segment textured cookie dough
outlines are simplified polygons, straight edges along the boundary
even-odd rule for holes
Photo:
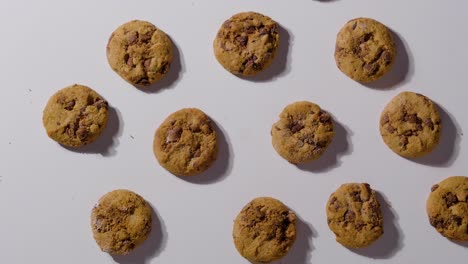
[[[173,49],[171,41],[164,32],[150,23],[145,21],[133,20],[122,25],[115,30],[109,39],[106,50],[108,62],[112,69],[128,82],[138,87],[145,87],[158,81],[169,72],[170,66],[173,59]]]
[[[233,229],[233,237],[235,246],[238,251],[243,257],[252,262],[267,263],[281,258],[286,255],[295,242],[296,236],[296,215],[287,207],[281,202],[273,198],[267,197],[260,197],[253,200],[245,206],[235,219]]]
[[[430,99],[423,95],[411,92],[402,92],[392,99],[387,105],[381,114],[380,123],[380,132],[384,142],[388,145],[391,150],[400,155],[407,158],[417,158],[425,155],[429,153],[438,145],[441,134],[441,120],[437,107]]]
[[[366,83],[377,80],[390,71],[396,57],[396,48],[392,34],[389,29],[378,21],[368,18],[358,18],[347,22],[343,28],[339,32],[337,36],[335,52],[335,58],[338,68],[345,74],[352,79],[359,82]]]
[[[261,14],[252,12],[243,12],[235,15],[223,23],[222,27],[219,30],[213,44],[215,55],[218,61],[225,69],[234,74],[249,76],[254,75],[267,68],[272,62],[276,55],[279,44],[279,39],[278,24],[270,18]]]
[[[279,116],[280,120],[273,125],[271,130],[272,140],[272,145],[279,155],[290,162],[296,164],[303,163],[317,159],[323,154],[328,146],[331,142],[334,136],[334,128],[331,116],[326,112],[320,109],[318,105],[305,101],[299,101],[286,106]]]
[[[191,176],[202,172],[209,168],[212,163],[216,160],[218,151],[217,136],[215,131],[208,116],[200,110],[195,108],[186,108],[176,112],[167,117],[157,130],[155,134],[153,147],[154,153],[161,166],[177,176]]]
[[[329,228],[335,233],[337,242],[348,248],[361,248],[366,247],[379,238],[383,233],[383,219],[379,203],[374,192],[367,183],[348,183],[340,186],[330,197],[326,206],[327,219]]]
[[[98,94],[90,88],[82,85],[75,84],[60,90],[53,95],[49,100],[43,112],[43,125],[49,137],[61,144],[70,147],[80,147],[96,140],[106,127],[108,120],[108,103]]]
[[[126,255],[136,248],[140,244],[145,241],[151,231],[152,216],[151,212],[151,208],[148,204],[142,197],[135,193],[127,190],[114,190],[101,197],[97,205],[92,209],[91,218],[91,225],[94,238],[102,251],[112,254],[119,255]]]
[[[443,236],[453,240],[462,241],[468,241],[468,177],[462,176],[453,176],[455,177],[450,177],[431,187],[431,192],[427,200],[426,206],[430,224]]]

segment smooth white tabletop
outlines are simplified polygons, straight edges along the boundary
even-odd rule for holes
[[[338,0],[334,1],[236,0],[119,1],[115,0],[47,1],[3,0],[0,9],[1,42],[0,81],[2,88],[0,147],[0,263],[248,263],[236,252],[231,235],[233,219],[245,204],[257,196],[274,196],[289,206],[300,216],[297,240],[290,254],[279,263],[445,263],[464,263],[468,257],[468,245],[454,243],[442,237],[429,224],[425,210],[425,203],[431,186],[448,176],[468,174],[468,144],[462,133],[468,129],[466,74],[468,67],[468,30],[467,1],[406,0]],[[173,176],[157,164],[152,151],[153,132],[168,114],[185,107],[197,107],[209,114],[221,130],[220,155],[213,168],[201,176],[185,179]],[[105,46],[110,35],[119,25],[133,19],[148,20],[166,32],[176,45],[176,57],[169,76],[152,92],[142,92],[123,81],[107,64]],[[257,11],[269,16],[281,24],[281,49],[271,69],[252,80],[235,77],[220,67],[213,54],[212,42],[220,25],[232,15],[241,11]],[[406,89],[424,94],[439,104],[442,112],[443,129],[442,141],[433,154],[416,162],[401,158],[389,150],[380,137],[378,123],[381,110],[392,97]],[[113,108],[109,126],[98,142],[78,151],[69,151],[48,138],[42,126],[42,111],[49,97],[57,90],[75,83],[88,85],[105,97]],[[93,238],[90,227],[90,210],[103,194],[117,188],[127,188],[140,194],[152,204],[157,216],[150,238],[129,257],[114,258],[100,251]],[[395,31],[399,55],[392,73],[382,81],[366,87],[349,79],[338,70],[333,57],[336,33],[350,19],[362,16],[373,17]],[[327,226],[325,204],[330,194],[341,184],[348,182],[367,182],[381,194],[385,219],[385,235],[367,250],[352,251],[340,246]],[[271,145],[270,129],[285,105],[300,100],[313,101],[331,113],[337,122],[335,139],[321,160],[298,168],[279,157]]]

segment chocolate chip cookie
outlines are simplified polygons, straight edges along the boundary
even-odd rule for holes
[[[202,172],[209,168],[212,163],[216,160],[218,147],[216,133],[212,126],[211,121],[207,115],[200,110],[195,108],[186,108],[176,112],[167,117],[156,131],[153,145],[154,153],[161,166],[177,176],[191,176]]]
[[[145,87],[158,81],[168,73],[173,59],[173,49],[171,41],[164,32],[152,24],[145,21],[133,20],[122,25],[115,30],[109,39],[107,46],[107,59],[112,69],[128,82],[138,87]]]
[[[370,188],[369,184],[365,183],[348,183],[340,186],[330,197],[326,205],[326,209],[328,225],[331,230],[336,236],[336,241],[348,248],[362,248],[368,246],[379,238],[383,233],[383,219],[381,209],[374,190]]]
[[[411,92],[402,92],[392,99],[387,105],[381,114],[380,123],[380,132],[385,143],[396,153],[407,158],[417,158],[429,153],[438,145],[441,134],[441,119],[436,105],[430,99],[423,95]]]
[[[245,206],[235,219],[233,229],[233,236],[235,247],[242,256],[248,260],[255,263],[267,263],[281,258],[286,255],[295,242],[296,236],[296,215],[286,206],[281,202],[273,198],[267,197],[260,197],[253,200]]]
[[[305,101],[299,101],[286,106],[279,116],[280,120],[273,125],[271,130],[272,140],[272,145],[279,155],[293,164],[303,163],[317,159],[323,154],[328,146],[331,142],[334,136],[334,128],[332,118],[328,113],[324,111],[317,105],[313,103]]]
[[[94,238],[102,251],[112,254],[119,255],[125,255],[131,252],[139,245],[146,240],[151,230],[152,216],[152,212],[151,208],[148,204],[142,197],[135,193],[127,190],[114,190],[101,197],[97,205],[92,209],[91,218],[91,225]]]
[[[53,95],[49,100],[43,112],[43,124],[48,136],[62,145],[70,147],[80,147],[96,140],[106,127],[108,120],[108,103],[98,94],[90,88],[86,86],[76,84],[60,90]]]
[[[468,241],[468,177],[460,176],[453,176],[455,177],[450,177],[431,187],[431,192],[427,200],[426,206],[430,224],[441,234],[445,237],[453,240],[462,241]]]
[[[256,74],[267,68],[273,61],[276,55],[279,44],[279,39],[278,24],[270,18],[261,14],[252,12],[243,12],[235,15],[225,21],[219,30],[213,44],[215,55],[218,61],[225,69],[234,74],[247,76],[251,76]]]
[[[392,34],[386,26],[375,20],[368,18],[358,18],[348,21],[339,32],[337,36],[335,52],[335,58],[338,68],[345,74],[352,79],[359,82],[366,83],[374,81],[384,76],[391,69],[396,57],[396,46],[394,42]]]

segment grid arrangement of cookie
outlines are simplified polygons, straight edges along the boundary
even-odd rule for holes
[[[218,146],[216,130],[208,115],[196,108],[184,108],[171,114],[161,123],[154,136],[153,150],[156,159],[162,167],[177,176],[194,176],[208,169],[218,157]],[[111,68],[126,81],[143,90],[162,79],[170,70],[173,54],[171,41],[163,31],[147,21],[134,20],[120,26],[111,34],[106,49],[107,59]],[[253,76],[266,69],[273,63],[280,44],[279,26],[275,21],[264,15],[252,11],[233,15],[222,24],[213,42],[214,55],[222,67],[233,74],[243,76]],[[267,263],[284,257],[293,246],[296,236],[296,214],[280,201],[271,197],[258,197],[249,202],[239,213],[234,222],[232,234],[235,247],[243,257],[253,262]],[[442,127],[440,115],[436,104],[423,95],[407,91],[397,95],[383,108],[379,126],[383,141],[393,152],[406,158],[418,158],[431,152],[439,143]],[[80,147],[98,140],[107,125],[109,104],[103,97],[87,86],[75,84],[60,90],[50,98],[43,112],[43,125],[49,137],[62,145],[73,148]],[[390,71],[396,58],[397,50],[390,30],[380,22],[369,18],[356,18],[347,22],[337,34],[335,53],[336,64],[340,71],[353,80],[364,83],[380,79]],[[148,237],[151,231],[152,209],[142,196],[128,190],[114,190],[104,195],[91,212],[91,228],[98,246],[104,251],[113,254],[128,254]],[[280,156],[292,164],[311,162],[320,158],[334,138],[334,123],[332,115],[315,103],[304,101],[288,104],[279,115],[279,120],[271,127],[271,140],[273,148]],[[378,196],[368,183],[345,183],[331,194],[326,205],[326,219],[330,229],[336,236],[336,241],[347,248],[360,248],[369,246],[383,235],[385,225]],[[456,176],[448,178],[433,186],[427,200],[427,213],[430,224],[442,235],[453,240],[468,241],[468,177]]]

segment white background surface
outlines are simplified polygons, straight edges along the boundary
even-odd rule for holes
[[[232,221],[243,206],[254,197],[266,195],[276,197],[295,210],[302,220],[298,227],[299,236],[293,250],[281,263],[375,263],[410,263],[464,263],[468,257],[468,244],[457,244],[443,238],[429,225],[425,211],[425,203],[431,185],[450,175],[468,175],[468,144],[463,135],[468,128],[466,74],[468,67],[467,1],[403,0],[384,1],[366,0],[338,0],[333,2],[268,0],[89,1],[2,1],[0,8],[1,41],[0,80],[2,89],[0,144],[0,233],[1,263],[236,263],[248,263],[236,252],[231,237]],[[183,107],[198,107],[210,115],[222,131],[221,153],[213,169],[201,176],[184,180],[169,174],[157,164],[152,152],[153,132],[167,115]],[[170,74],[155,91],[147,93],[133,88],[110,69],[105,56],[105,47],[111,32],[121,24],[132,19],[148,20],[169,34],[179,51]],[[253,81],[238,78],[225,71],[215,60],[212,50],[212,42],[220,25],[234,13],[251,10],[269,15],[282,25],[280,54],[271,69]],[[394,88],[378,89],[363,86],[347,78],[336,68],[333,56],[336,33],[348,20],[360,16],[374,17],[393,29],[398,36],[399,55],[391,76],[375,85]],[[42,126],[42,111],[49,97],[57,90],[74,83],[89,85],[105,97],[113,107],[111,122],[102,139],[81,151],[68,151],[48,138]],[[378,129],[379,115],[385,104],[396,94],[406,90],[420,92],[431,98],[442,107],[443,133],[441,144],[431,155],[416,162],[404,159],[391,152],[382,141]],[[100,196],[116,188],[127,188],[140,194],[153,205],[158,219],[149,240],[128,257],[115,259],[100,251],[92,237],[89,218],[91,209]],[[352,252],[338,244],[326,223],[325,204],[330,194],[343,182],[369,182],[384,197],[385,235],[370,249]],[[285,105],[298,100],[307,100],[317,103],[332,114],[337,122],[336,138],[322,159],[301,169],[288,163],[277,155],[271,145],[270,128]]]

